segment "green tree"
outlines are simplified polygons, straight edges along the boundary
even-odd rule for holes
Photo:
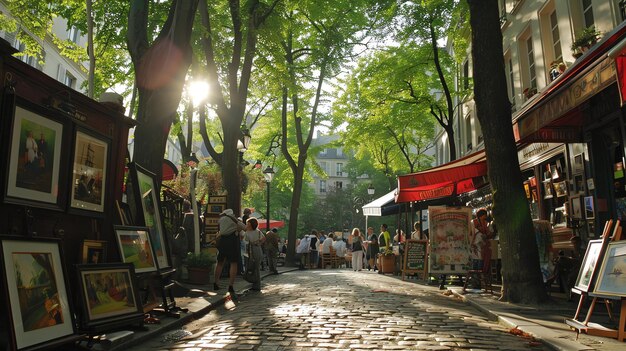
[[[274,32],[274,45],[272,66],[276,68],[276,80],[280,82],[282,143],[281,152],[293,175],[293,194],[290,212],[287,258],[287,262],[291,262],[295,253],[296,230],[298,226],[298,214],[306,170],[306,163],[311,145],[314,130],[321,120],[327,118],[321,109],[324,105],[326,94],[324,90],[325,83],[339,73],[341,66],[347,58],[352,56],[355,45],[362,42],[370,29],[387,14],[387,1],[382,1],[377,4],[370,1],[342,1],[330,3],[315,1],[289,1],[281,13],[281,22]]]
[[[499,229],[502,252],[502,299],[510,302],[535,303],[545,302],[547,298],[540,270],[537,244],[534,236],[528,234],[534,232],[531,218],[522,186],[518,157],[511,122],[511,108],[507,93],[502,41],[497,0],[468,0],[472,32],[471,36],[474,79],[474,97],[477,115],[483,130],[489,178],[493,194],[493,213]]]

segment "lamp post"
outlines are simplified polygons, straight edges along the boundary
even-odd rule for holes
[[[266,230],[269,231],[270,227],[270,184],[272,180],[275,173],[272,167],[268,166],[263,172],[264,176],[267,186],[267,206],[266,219],[267,223]]]
[[[371,185],[371,182],[367,189],[367,192],[371,200],[371,195],[372,197],[375,193],[375,189],[372,183]],[[368,224],[368,215],[364,213],[365,215],[366,220],[365,221],[365,230],[367,234]]]

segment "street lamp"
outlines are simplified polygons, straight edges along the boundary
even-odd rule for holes
[[[375,193],[375,189],[372,183],[371,185],[371,182],[367,189],[367,192],[370,197],[370,201],[371,199],[371,195],[372,197]],[[364,213],[366,218],[365,225],[365,229],[367,233],[368,225],[368,215]]]
[[[272,167],[268,166],[267,167],[263,172],[264,176],[267,186],[267,207],[266,218],[267,224],[266,228],[268,232],[270,228],[270,184],[273,178],[275,173]]]

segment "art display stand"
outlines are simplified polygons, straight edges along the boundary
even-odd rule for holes
[[[577,293],[581,295],[579,303],[573,319],[569,319],[565,321],[572,329],[576,330],[577,334],[581,332],[585,333],[589,335],[613,338],[622,341],[626,339],[626,297],[609,296],[595,293],[588,291],[587,292],[572,288],[572,292]],[[618,329],[612,329],[597,323],[590,322],[591,317],[597,304],[599,299],[603,299],[611,321],[613,317],[610,310],[610,300],[620,301],[621,305],[619,317]],[[585,318],[583,321],[578,320],[583,304],[587,297],[591,297],[592,300]],[[621,238],[622,227],[621,229],[619,219],[615,224],[611,238],[611,241],[619,241]],[[612,221],[611,220],[606,223],[603,233],[603,238],[607,238],[611,232]],[[592,276],[597,277],[601,264],[597,264],[593,272]]]
[[[174,273],[175,273],[175,269],[168,269],[159,272],[157,277],[161,292],[162,304],[152,311],[160,312],[170,317],[179,318],[181,313],[185,313],[189,310],[183,308],[177,307],[175,299],[173,289],[175,285],[174,281],[171,279]]]

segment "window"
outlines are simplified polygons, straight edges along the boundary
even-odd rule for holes
[[[67,72],[66,71],[65,77],[63,81],[64,84],[71,88],[75,88],[76,84],[76,79],[71,73]]]
[[[343,182],[341,181],[336,181],[335,183],[335,187],[338,189],[342,189],[343,187]]]
[[[326,193],[326,181],[324,180],[320,180],[319,183],[319,189],[320,193]]]
[[[507,68],[508,72],[508,78],[509,82],[508,87],[509,98],[511,102],[511,107],[512,111],[516,111],[515,104],[515,84],[512,59],[509,56],[506,61]]]
[[[337,151],[337,155],[338,157],[343,156],[342,148],[337,148],[336,151]]]
[[[552,44],[554,57],[554,61],[562,60],[562,54],[560,38],[556,13],[556,10],[549,15],[550,20],[550,24],[552,37]]]
[[[471,119],[471,115],[467,115],[465,119],[465,137],[467,145],[466,150],[468,151],[472,150],[473,145],[472,144],[472,132]]]
[[[325,148],[320,152],[321,153],[319,154],[323,156],[327,154],[327,149]]]
[[[326,173],[327,173],[327,162],[325,161],[321,161],[319,164],[321,169]]]
[[[68,31],[68,39],[73,42],[76,43],[78,43],[79,35],[80,32],[79,31],[76,27],[72,26]]]
[[[341,163],[337,163],[336,168],[336,175],[341,177],[342,175],[343,177],[342,167],[343,169],[343,164]]]
[[[532,37],[529,37],[526,41],[527,56],[528,64],[529,82],[529,86],[531,89],[537,87],[536,77],[535,64],[534,56],[533,43]]]
[[[584,24],[585,28],[587,28],[595,25],[595,24],[592,5],[592,0],[582,0],[582,5]]]
[[[469,60],[465,60],[465,61],[463,64],[463,89],[465,89],[465,90],[469,89]]]

